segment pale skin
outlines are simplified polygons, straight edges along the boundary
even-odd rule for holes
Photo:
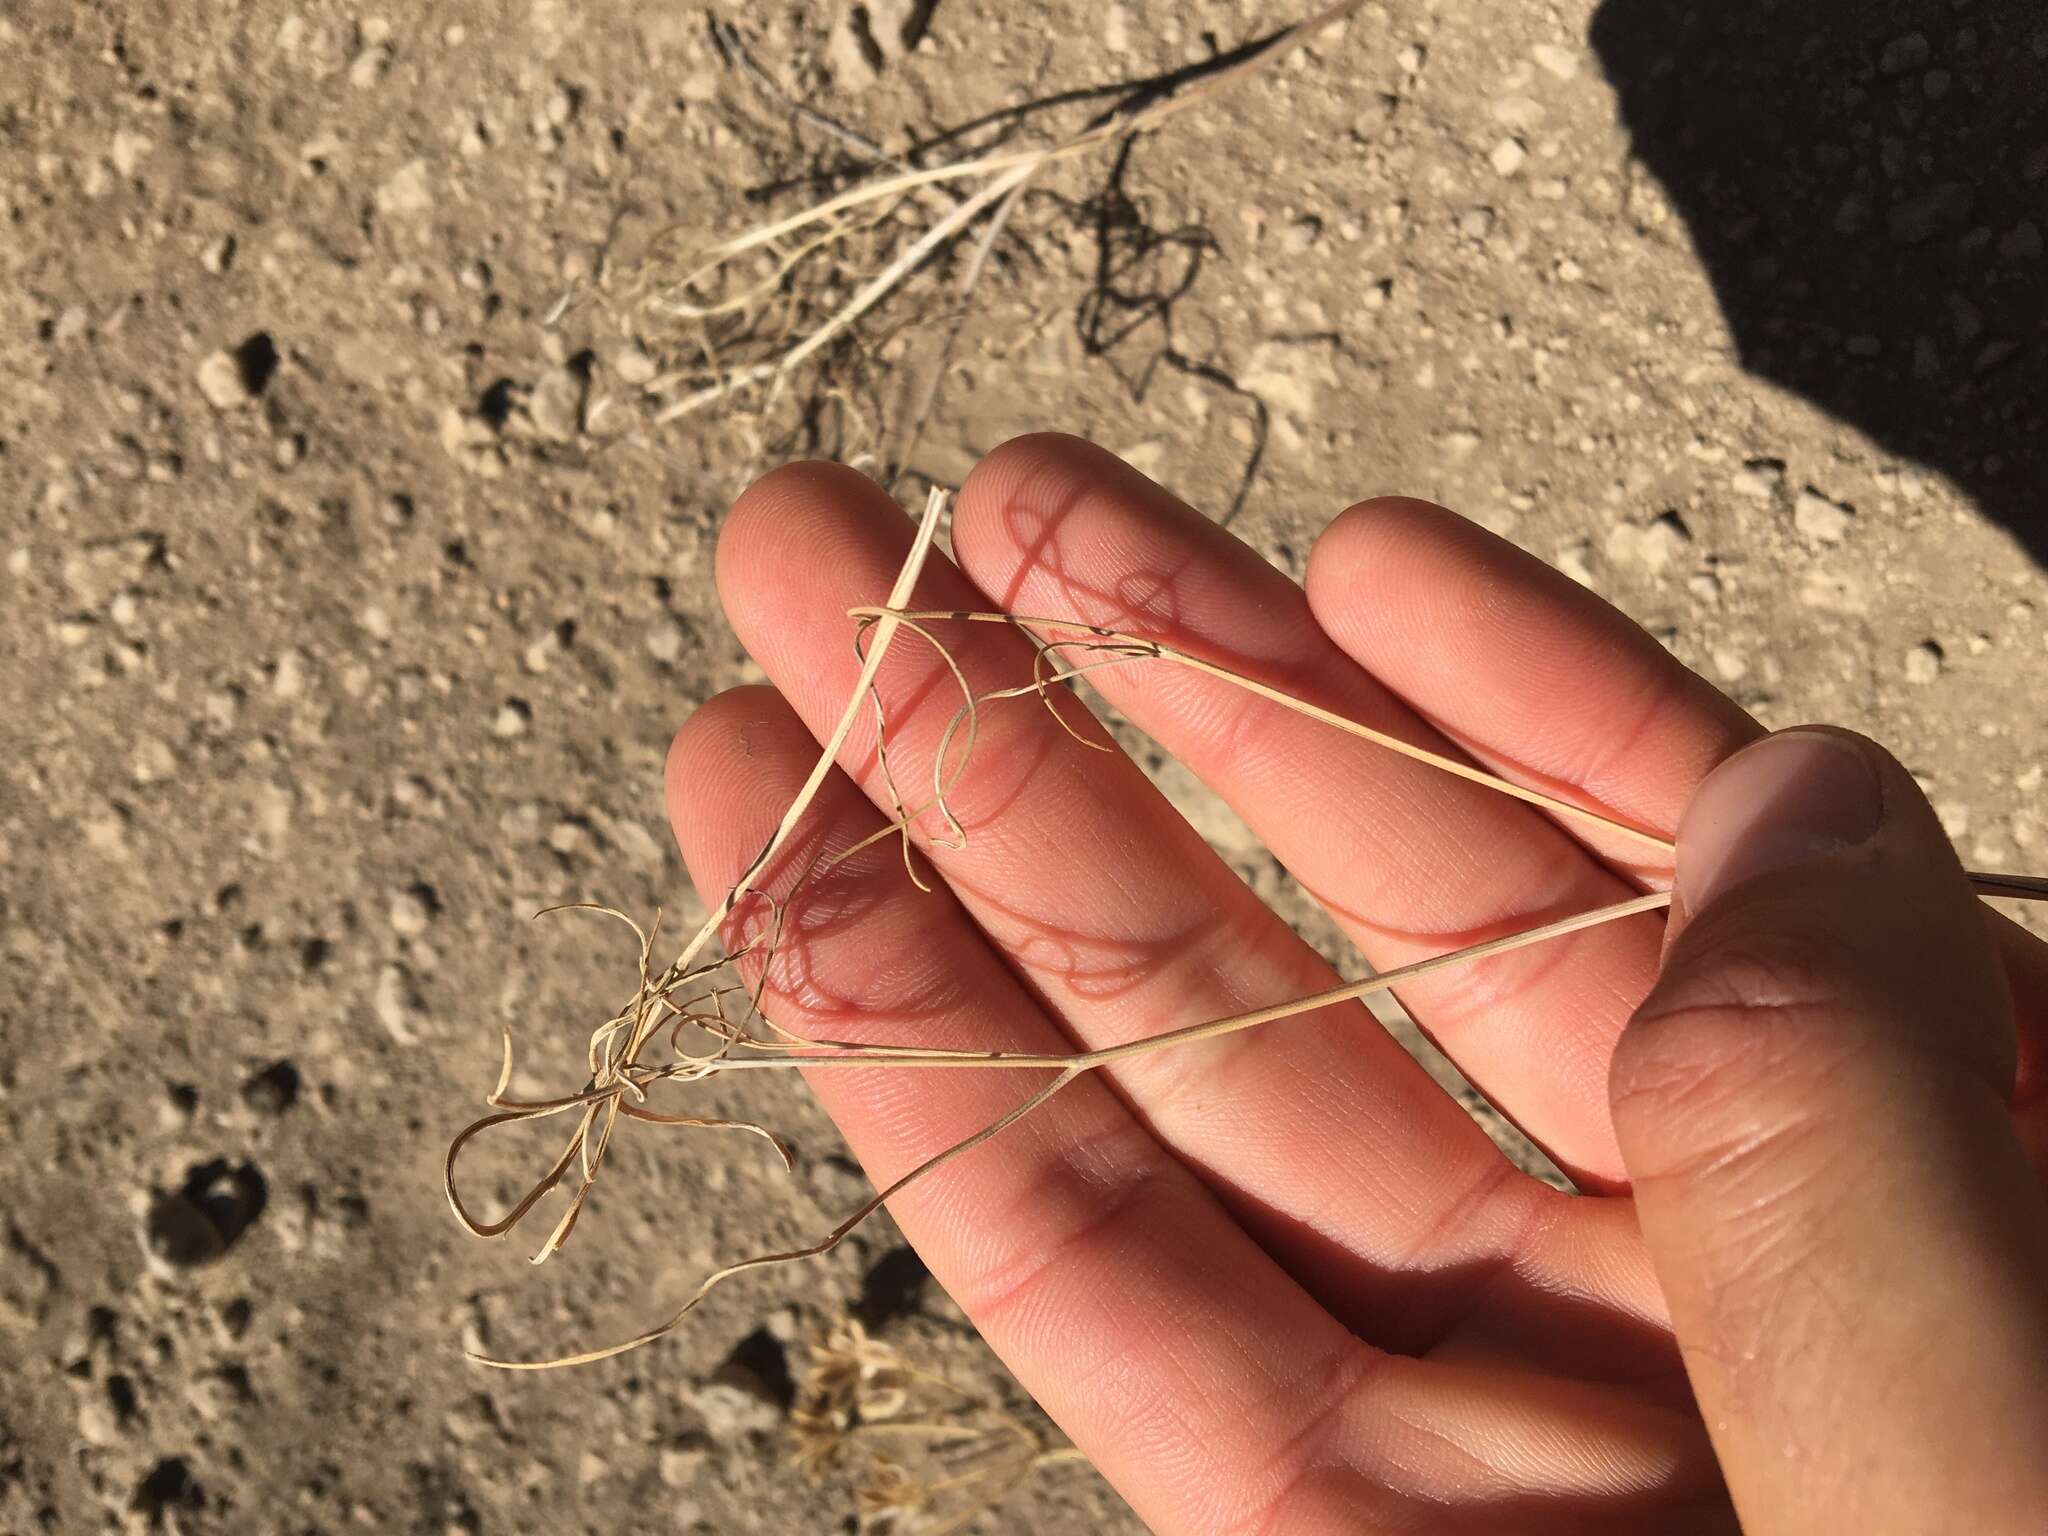
[[[1415,983],[1401,1000],[1463,1070],[1587,1191],[1568,1197],[1519,1172],[1356,1003],[1107,1067],[890,1203],[906,1235],[1023,1383],[1152,1527],[1163,1532],[2037,1530],[2048,1507],[2048,1107],[2038,1064],[2048,953],[1975,902],[1909,777],[1863,745],[1885,805],[1878,843],[1786,876],[1761,876],[1685,915],[1720,829],[1700,784],[1762,729],[1598,598],[1442,508],[1388,499],[1342,511],[1318,540],[1301,585],[1111,456],[1071,438],[1032,437],[998,449],[961,489],[950,563],[934,555],[911,606],[1061,615],[1159,637],[1387,732],[1678,838],[1679,918],[1646,914]],[[1123,754],[1090,751],[1030,700],[993,708],[952,802],[967,846],[929,847],[924,894],[886,843],[832,868],[794,908],[763,1001],[783,1027],[831,1039],[1042,1052],[1090,1049],[1329,988],[1336,974],[1257,900]],[[1185,668],[1132,665],[1096,675],[1101,692],[1235,808],[1377,967],[1388,968],[1671,883],[1641,850],[1340,734]],[[900,510],[850,470],[796,464],[761,481],[734,508],[719,546],[719,587],[735,630],[773,685],[721,695],[685,724],[669,756],[668,807],[698,890],[715,901],[762,846],[844,708],[859,670],[845,613],[888,590],[912,533]],[[1038,1073],[842,1069],[808,1076],[879,1186],[1001,1116],[1039,1085]],[[925,765],[959,693],[927,648],[899,644],[881,668],[892,765]],[[859,842],[888,819],[871,726],[862,721],[795,843],[798,855]],[[978,690],[1029,680],[1030,648],[1005,627],[975,624],[945,637]]]

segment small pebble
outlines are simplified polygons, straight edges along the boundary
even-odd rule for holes
[[[1887,76],[1901,75],[1926,63],[1932,54],[1928,39],[1922,33],[1912,32],[1892,39],[1883,50],[1880,61],[1880,69]]]
[[[392,901],[389,912],[389,919],[392,929],[402,938],[416,938],[426,931],[433,919],[433,908],[418,889],[400,892]]]
[[[1503,178],[1510,178],[1516,175],[1526,162],[1527,154],[1521,143],[1511,137],[1500,141],[1490,153],[1489,160],[1494,171]]]
[[[1984,328],[1981,312],[1962,294],[1952,292],[1946,296],[1945,302],[1951,322],[1952,333],[1958,344],[1967,346],[1981,336]]]
[[[133,178],[154,147],[154,142],[145,135],[124,129],[114,134],[108,156],[117,171],[123,178]]]
[[[1588,541],[1581,539],[1572,542],[1560,548],[1555,560],[1556,568],[1581,585],[1597,591],[1597,581],[1590,567],[1591,547]]]
[[[196,377],[202,395],[215,410],[228,411],[247,405],[252,397],[245,381],[242,367],[234,355],[226,350],[218,350],[208,355],[199,366]]]
[[[1127,8],[1119,3],[1111,3],[1104,8],[1103,19],[1103,46],[1110,54],[1121,55],[1130,50],[1130,18]]]
[[[825,54],[834,82],[842,91],[853,92],[863,91],[875,84],[879,76],[875,63],[870,58],[864,38],[855,29],[854,16],[849,15],[841,18],[829,34]]]
[[[1504,126],[1519,131],[1526,131],[1534,128],[1544,119],[1545,111],[1541,103],[1528,96],[1507,96],[1494,101],[1491,108],[1493,118]]]
[[[1896,243],[1909,245],[1920,244],[1943,232],[1958,228],[1967,222],[1975,205],[1975,189],[1967,182],[1947,182],[1919,196],[1894,206],[1887,217],[1890,238]]]
[[[667,1447],[659,1453],[657,1465],[659,1478],[664,1486],[673,1491],[681,1491],[693,1485],[709,1456],[707,1447]]]
[[[377,44],[362,50],[351,64],[348,74],[349,83],[354,89],[365,90],[374,87],[383,77],[391,63],[392,51],[387,45]]]
[[[109,1400],[102,1394],[95,1393],[85,1398],[80,1404],[77,1419],[78,1437],[88,1445],[101,1448],[114,1444],[121,1436],[124,1426]]]
[[[649,632],[646,641],[647,650],[658,662],[673,663],[682,655],[688,637],[682,626],[673,619],[663,619],[655,624]]]
[[[410,977],[404,967],[389,962],[380,969],[372,994],[372,1009],[379,1023],[394,1042],[402,1046],[417,1044],[419,1037],[413,1023],[422,1007]]]
[[[613,370],[625,384],[636,386],[645,385],[656,376],[657,368],[654,360],[641,346],[629,344],[620,348],[613,354],[612,363]]]
[[[565,365],[549,369],[536,383],[528,398],[527,411],[536,431],[545,438],[559,442],[573,441],[581,429],[587,380],[580,371]]]
[[[1830,544],[1840,543],[1847,536],[1853,517],[1853,510],[1831,500],[1808,488],[1800,493],[1795,501],[1793,515],[1795,527],[1802,536],[1819,543]]]
[[[1933,683],[1943,671],[1944,651],[1935,641],[1928,640],[1912,648],[1906,655],[1904,669],[1907,680],[1914,684],[1923,686]]]
[[[436,203],[432,177],[428,162],[423,159],[414,159],[401,166],[379,186],[375,195],[376,207],[381,214],[394,217],[414,217],[431,213]]]
[[[1758,499],[1768,499],[1776,495],[1783,485],[1786,467],[1782,461],[1771,459],[1751,459],[1731,477],[1731,487],[1739,493]]]
[[[780,1427],[783,1416],[779,1405],[762,1393],[731,1381],[714,1381],[697,1389],[688,1399],[702,1417],[706,1432],[715,1443],[730,1444],[749,1434],[772,1432]]]

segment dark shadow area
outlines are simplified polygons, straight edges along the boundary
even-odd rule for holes
[[[1107,362],[1135,401],[1143,402],[1162,366],[1242,400],[1249,417],[1250,443],[1229,503],[1220,510],[1219,521],[1227,527],[1244,507],[1264,457],[1271,419],[1264,402],[1215,364],[1188,355],[1179,347],[1174,324],[1174,306],[1194,289],[1206,260],[1220,249],[1209,229],[1192,223],[1163,229],[1152,224],[1138,195],[1125,186],[1140,139],[1120,144],[1101,192],[1071,211],[1091,228],[1096,240],[1096,264],[1091,286],[1076,309],[1075,322],[1085,356]]]
[[[759,1328],[741,1340],[714,1374],[713,1379],[740,1387],[786,1411],[794,1401],[796,1390],[785,1347],[766,1328]]]
[[[187,1268],[210,1262],[226,1252],[260,1217],[267,1203],[267,1184],[259,1170],[250,1164],[217,1159],[190,1168],[180,1189],[156,1191],[145,1218],[144,1235],[149,1250],[158,1260],[174,1268]]]
[[[868,1267],[863,1276],[854,1315],[871,1332],[880,1330],[899,1317],[916,1313],[921,1309],[925,1288],[931,1277],[921,1258],[909,1246],[897,1246],[886,1251]]]
[[[302,1077],[295,1064],[288,1060],[280,1060],[251,1075],[241,1084],[240,1097],[246,1106],[259,1115],[270,1116],[280,1115],[289,1110],[298,1099],[302,1085]]]
[[[205,1491],[194,1477],[187,1461],[181,1457],[167,1457],[158,1461],[137,1483],[130,1502],[131,1511],[139,1517],[145,1530],[180,1528],[179,1514],[197,1514],[206,1508]]]
[[[281,358],[269,333],[258,332],[245,339],[235,350],[234,354],[238,375],[246,391],[252,396],[262,394],[278,369]]]
[[[1593,21],[1592,43],[1619,96],[1635,152],[1685,219],[1749,371],[1806,397],[1892,452],[1951,478],[2040,561],[2048,554],[2048,455],[2043,380],[2048,358],[2048,12],[2035,0],[1813,0],[1805,5],[1769,0],[1606,0]]]

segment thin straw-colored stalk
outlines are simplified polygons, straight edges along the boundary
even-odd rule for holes
[[[872,1197],[816,1244],[784,1252],[755,1256],[710,1273],[669,1319],[637,1336],[596,1350],[542,1361],[512,1361],[469,1352],[469,1358],[479,1364],[512,1371],[542,1370],[584,1364],[620,1355],[658,1340],[672,1330],[725,1279],[753,1270],[826,1255],[880,1207],[912,1183],[998,1135],[1036,1110],[1079,1076],[1082,1068],[1069,1068],[1014,1109],[976,1133],[929,1158]]]
[[[1670,892],[1652,892],[1415,962],[1296,999],[1090,1051],[1048,1054],[994,1051],[985,1052],[897,1047],[873,1050],[857,1046],[810,1054],[799,1051],[769,1057],[724,1059],[718,1070],[831,1066],[1047,1069],[1081,1072],[1162,1050],[1249,1030],[1419,980],[1434,973],[1669,906]]]
[[[1221,680],[1265,700],[1439,770],[1553,812],[1628,837],[1667,857],[1676,850],[1670,839],[1603,813],[1541,792],[1406,741],[1309,702],[1232,669],[1156,639],[1078,621],[992,612],[934,610],[893,612],[896,619],[924,623],[952,621],[1002,624],[1026,630],[1040,629],[1083,634],[1108,644],[1132,646],[1136,654],[1096,665],[1116,665],[1123,661],[1160,659]],[[848,610],[849,616],[861,620],[878,620],[891,610],[862,605]]]
[[[853,692],[837,724],[822,745],[817,761],[764,847],[710,913],[684,949],[674,967],[685,970],[730,915],[751,883],[780,851],[837,762],[838,753],[853,729],[900,625],[893,617],[879,619]],[[935,487],[929,494],[924,512],[891,592],[890,608],[905,607],[931,550],[950,497],[946,491]]]
[[[457,1220],[475,1235],[489,1237],[505,1233],[562,1180],[580,1155],[584,1174],[567,1210],[532,1259],[543,1262],[565,1242],[586,1201],[626,1098],[645,1096],[631,1072],[649,1039],[664,1027],[666,991],[653,988],[649,967],[653,937],[622,914],[612,912],[639,936],[639,987],[629,1010],[600,1028],[592,1041],[592,1082],[586,1093],[537,1105],[509,1105],[502,1100],[513,1069],[509,1031],[499,1083],[487,1101],[504,1111],[472,1124],[451,1142],[444,1168],[444,1191]],[[454,1175],[461,1148],[482,1131],[496,1125],[547,1117],[576,1108],[582,1112],[565,1150],[541,1181],[499,1222],[481,1223],[469,1213],[460,1197]],[[901,623],[887,617],[875,623],[857,687],[815,765],[762,850],[714,908],[663,977],[668,986],[695,977],[692,964],[786,842],[837,761]],[[890,607],[906,606],[937,535],[949,497],[934,488],[892,589]],[[741,1126],[767,1137],[787,1159],[787,1152],[765,1127]],[[698,1076],[709,1067],[699,1062],[692,1069]]]
[[[774,360],[745,367],[663,408],[654,418],[657,425],[671,422],[743,387],[788,375],[817,351],[830,343],[891,291],[911,271],[973,219],[982,209],[1006,196],[1037,170],[1036,164],[1015,168],[995,183],[962,202],[913,243],[804,340]]]

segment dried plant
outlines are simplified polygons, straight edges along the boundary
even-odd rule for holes
[[[1034,699],[1080,739],[1061,712],[1062,685],[1105,667],[1160,663],[1188,668],[1419,762],[1635,844],[1662,868],[1675,853],[1670,839],[1587,806],[1536,791],[1345,718],[1216,662],[1148,637],[1069,620],[953,610],[915,611],[906,606],[938,531],[948,498],[935,490],[886,602],[851,610],[862,663],[856,686],[810,773],[769,840],[672,963],[657,972],[651,959],[659,921],[645,930],[614,909],[578,904],[627,924],[639,939],[636,988],[624,1006],[596,1028],[588,1044],[589,1079],[579,1092],[541,1101],[507,1100],[514,1051],[509,1027],[491,1113],[463,1130],[448,1148],[445,1190],[458,1219],[476,1236],[503,1236],[574,1171],[581,1173],[568,1205],[534,1256],[537,1263],[558,1249],[574,1230],[619,1120],[758,1134],[789,1164],[789,1152],[771,1130],[755,1123],[671,1113],[651,1107],[652,1092],[739,1071],[871,1067],[905,1070],[1018,1070],[1053,1074],[1009,1112],[899,1177],[810,1246],[747,1258],[712,1272],[667,1320],[631,1338],[583,1353],[538,1362],[473,1357],[504,1369],[540,1369],[604,1359],[652,1342],[673,1329],[716,1286],[740,1273],[826,1254],[894,1195],[1017,1124],[1078,1078],[1119,1061],[1257,1028],[1461,965],[1668,905],[1668,891],[1655,891],[1300,997],[1095,1050],[1056,1054],[853,1043],[804,1037],[778,1026],[762,1009],[763,998],[793,895],[816,876],[882,840],[901,839],[908,877],[923,887],[910,853],[913,833],[929,815],[939,822],[931,841],[960,847],[967,836],[948,799],[969,766],[982,710],[1007,701]],[[880,830],[830,858],[814,855],[779,898],[756,883],[784,851],[863,712],[874,715],[878,763],[896,814]],[[888,713],[875,685],[885,655],[905,633],[930,647],[960,689],[961,703],[940,735],[922,801],[906,805],[887,751]],[[472,1216],[457,1190],[458,1155],[477,1135],[496,1126],[556,1116],[575,1116],[575,1129],[553,1165],[505,1215],[489,1222]],[[1029,681],[976,694],[937,631],[944,624],[1007,624],[1032,640],[1035,655]],[[1973,873],[1979,890],[2009,896],[2048,896],[2048,880]],[[732,940],[723,959],[703,958],[722,931]]]
[[[941,1536],[964,1528],[1042,1467],[1084,1459],[1074,1447],[1056,1444],[1023,1417],[912,1363],[892,1345],[871,1337],[857,1320],[843,1317],[816,1335],[791,1414],[792,1464],[814,1482],[840,1472],[857,1476],[856,1499],[861,1530],[916,1536]]]
[[[654,406],[652,424],[664,424],[742,395],[765,417],[796,373],[823,360],[918,269],[986,218],[956,282],[936,366],[927,367],[895,435],[892,462],[904,463],[933,404],[944,362],[997,241],[1028,185],[1050,167],[1157,128],[1168,118],[1278,65],[1320,31],[1356,11],[1361,0],[1339,0],[1273,37],[1265,46],[1164,96],[1143,87],[1076,134],[1028,149],[1003,149],[935,165],[912,165],[786,93],[748,56],[732,28],[714,26],[714,42],[747,78],[801,120],[827,132],[882,173],[800,210],[703,246],[683,228],[665,232],[642,265],[637,286],[647,318],[678,336],[682,359],[639,387]],[[601,396],[589,408],[594,421],[620,402]],[[830,387],[845,395],[846,382],[827,380]]]

